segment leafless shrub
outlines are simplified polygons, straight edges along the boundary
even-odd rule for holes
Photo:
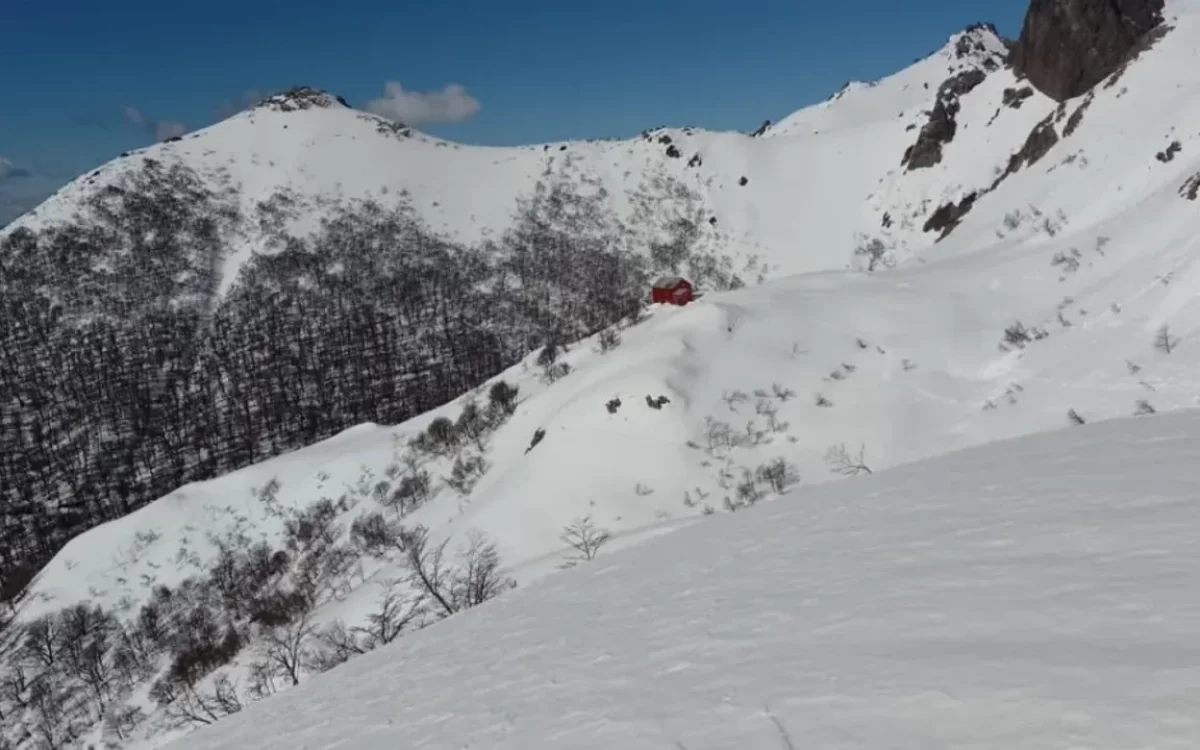
[[[1080,416],[1074,408],[1068,410],[1067,415],[1069,422],[1074,425],[1082,425],[1086,423],[1086,420],[1081,416]]]
[[[499,595],[516,586],[515,582],[501,573],[499,555],[494,545],[481,534],[472,533],[469,538],[469,546],[459,557],[456,564],[446,560],[445,551],[449,539],[431,548],[428,542],[428,529],[419,525],[402,533],[401,542],[405,551],[409,583],[432,601],[434,611],[438,616],[445,617]]]
[[[308,612],[304,612],[299,618],[284,626],[266,629],[261,635],[258,647],[258,652],[262,659],[275,670],[276,675],[286,678],[294,685],[299,684],[301,674],[312,662],[315,655],[312,642],[315,635],[315,628],[312,623]]]
[[[737,405],[745,403],[749,400],[749,396],[741,390],[735,390],[731,392],[727,391],[723,393],[721,398],[727,405],[730,411],[737,412]]]
[[[458,455],[452,467],[450,477],[445,479],[446,484],[464,496],[469,495],[480,478],[485,474],[489,467],[489,462],[481,455],[474,455],[468,456]]]
[[[825,461],[834,473],[850,477],[873,473],[866,464],[864,460],[865,446],[861,447],[857,456],[852,456],[844,444],[839,444],[828,449],[825,455]]]
[[[1157,331],[1154,342],[1154,345],[1157,350],[1165,354],[1171,354],[1177,346],[1179,342],[1178,338],[1171,335],[1167,324],[1163,324]]]
[[[382,513],[374,512],[354,519],[350,528],[350,537],[351,543],[359,552],[376,557],[380,557],[395,544],[397,533],[396,526],[385,519]]]
[[[211,690],[198,690],[195,686],[179,683],[157,683],[152,696],[163,710],[168,725],[174,728],[209,725],[242,709],[242,704],[237,694],[236,685],[226,674],[221,673],[214,678]]]
[[[1135,402],[1135,416],[1141,416],[1154,414],[1157,412],[1154,408],[1148,401],[1143,399]]]
[[[796,467],[782,457],[778,457],[757,468],[756,473],[757,480],[766,484],[777,494],[781,494],[789,488],[800,481],[800,477]]]
[[[621,336],[616,328],[610,327],[601,331],[597,338],[597,350],[601,353],[607,353],[621,344]]]
[[[573,561],[582,560],[586,561],[594,559],[601,547],[610,540],[611,534],[606,530],[597,527],[589,515],[577,520],[563,529],[560,539],[574,549],[578,554]]]

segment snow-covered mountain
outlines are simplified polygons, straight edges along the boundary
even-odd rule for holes
[[[80,530],[17,598],[0,700],[7,740],[14,743],[156,745],[341,662],[497,595],[552,608],[558,583],[507,594],[593,557],[693,524],[751,524],[720,553],[757,560],[753,543],[801,549],[812,503],[836,503],[868,518],[883,507],[863,497],[894,481],[933,496],[940,463],[827,489],[808,487],[1010,437],[1199,404],[1197,205],[1200,84],[1192,75],[1200,37],[1200,3],[1174,2],[1164,23],[1097,85],[1059,103],[1009,67],[1010,42],[977,25],[897,75],[846,89],[751,135],[657,128],[631,140],[487,150],[444,142],[356,111],[323,92],[296,90],[195,135],[128,155],[71,185],[3,234],[0,283],[38,292],[12,305],[30,324],[8,328],[5,352],[30,352],[27,364],[0,370],[11,390],[0,476],[28,478],[6,490],[6,564]],[[687,308],[628,309],[656,272],[682,272],[698,280],[705,295]],[[664,560],[699,566],[723,525],[636,553],[662,569],[646,590],[671,584]],[[987,461],[999,487],[1010,473],[1034,472],[1040,493],[1080,451],[1038,457],[999,449]],[[827,538],[844,552],[912,511],[923,518],[970,488],[923,506],[909,496],[874,528]],[[965,533],[975,510],[1003,522],[995,503],[963,496],[969,507],[947,518],[944,534]],[[490,615],[469,611],[413,640],[462,627],[482,642]],[[751,510],[753,521],[705,520],[786,493],[777,510]],[[452,729],[464,736],[398,735],[395,741],[459,747],[475,729]],[[1126,433],[1160,429],[1127,421],[1099,429],[1116,455]],[[154,503],[131,502],[133,488],[166,486]],[[1100,512],[1056,484],[1084,512]],[[1032,446],[1077,439],[1057,434]]]

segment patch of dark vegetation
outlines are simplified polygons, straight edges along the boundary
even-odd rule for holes
[[[951,142],[957,131],[956,116],[960,109],[959,99],[983,82],[986,76],[983,70],[971,69],[959,73],[943,82],[939,88],[934,106],[930,112],[926,124],[921,128],[916,141],[905,150],[900,164],[910,170],[932,167],[941,162],[943,146]]]
[[[1179,190],[1179,194],[1186,199],[1194,201],[1200,198],[1200,171],[1186,180],[1181,186]]]
[[[1180,152],[1182,147],[1180,142],[1177,140],[1170,143],[1165,150],[1156,153],[1155,158],[1162,163],[1167,163],[1173,160],[1176,154]]]
[[[326,218],[314,236],[285,235],[286,218],[304,209],[285,194],[264,202],[240,221],[257,222],[277,250],[247,260],[232,287],[217,294],[238,211],[230,195],[211,189],[185,167],[147,160],[139,171],[94,194],[75,220],[37,232],[21,228],[0,237],[0,550],[0,570],[39,569],[71,536],[120,517],[190,482],[206,480],[321,440],[361,423],[397,424],[467,392],[549,341],[575,341],[635,315],[645,302],[648,260],[604,210],[602,195],[583,194],[565,181],[543,183],[521,205],[510,231],[480,248],[462,247],[431,234],[404,203],[388,207],[372,201],[326,207]],[[723,269],[709,256],[694,254],[696,224],[680,220],[679,236],[661,244],[676,266],[692,268],[715,284]]]

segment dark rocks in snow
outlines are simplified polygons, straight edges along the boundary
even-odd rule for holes
[[[606,408],[609,414],[614,414],[618,411],[622,404],[621,399],[619,397],[609,400],[606,404]]]
[[[1063,133],[1063,137],[1069,137],[1074,133],[1082,122],[1085,113],[1094,99],[1094,92],[1089,93],[1067,120]]]
[[[265,108],[283,112],[306,110],[314,107],[327,109],[338,106],[349,107],[344,98],[309,86],[295,86],[287,90],[267,97],[258,104],[255,108]]]
[[[544,428],[538,428],[533,434],[530,445],[526,448],[525,453],[527,454],[544,439],[546,432]]]
[[[979,192],[971,192],[965,196],[957,203],[946,203],[939,207],[929,218],[923,227],[924,232],[935,231],[940,231],[939,240],[945,238],[961,221],[971,209],[979,196]]]
[[[1040,160],[1060,140],[1051,120],[1052,116],[1048,116],[1036,125],[1030,133],[1021,149],[1010,157],[1009,163],[1006,169],[1005,175],[1014,173],[1025,166],[1031,166]]]
[[[1012,54],[1012,64],[1017,73],[1026,77],[1036,89],[1056,100],[1061,101],[1083,94],[1122,66],[1136,51],[1143,38],[1162,22],[1163,0],[1032,0],[1024,20],[1022,31]]]
[[[657,397],[653,397],[648,394],[645,397],[647,405],[652,409],[661,410],[664,405],[671,402],[665,395],[660,395]]]
[[[955,47],[954,51],[956,59],[963,60],[976,55],[980,56],[981,63],[987,71],[997,70],[1001,65],[994,57],[988,54],[988,49],[982,38],[981,32],[989,34],[1003,40],[994,25],[990,23],[975,23],[968,26],[955,42]],[[1006,39],[1005,44],[1011,44]]]
[[[1002,105],[1014,109],[1019,109],[1025,101],[1033,95],[1033,89],[1029,86],[1025,86],[1018,88],[1005,88],[1002,93]]]
[[[771,121],[768,119],[763,122],[756,130],[751,133],[751,137],[760,137],[765,134],[771,125]]]
[[[690,158],[687,167],[697,167],[702,165],[702,160],[699,154],[697,153]]]
[[[740,177],[739,182],[738,181],[739,186],[744,186],[748,184],[748,178],[744,176]]]
[[[1181,143],[1177,140],[1171,143],[1166,149],[1157,153],[1155,158],[1162,163],[1167,163],[1173,160],[1174,156],[1181,151]]]
[[[956,116],[960,108],[959,99],[983,82],[987,73],[978,69],[971,69],[959,73],[943,82],[939,88],[936,101],[928,120],[918,135],[916,142],[907,148],[900,163],[910,170],[932,167],[942,160],[942,147],[953,140],[957,130]]]
[[[671,158],[681,158],[682,154],[680,150],[676,146],[672,144],[667,147],[666,151],[666,155]]]

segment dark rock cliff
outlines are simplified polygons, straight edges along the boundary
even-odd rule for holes
[[[1083,94],[1116,70],[1133,54],[1142,38],[1162,22],[1163,0],[1032,0],[1024,21],[1021,34],[1013,50],[1012,64],[1017,73],[1026,76],[1031,84],[1051,98],[1061,101]]]

